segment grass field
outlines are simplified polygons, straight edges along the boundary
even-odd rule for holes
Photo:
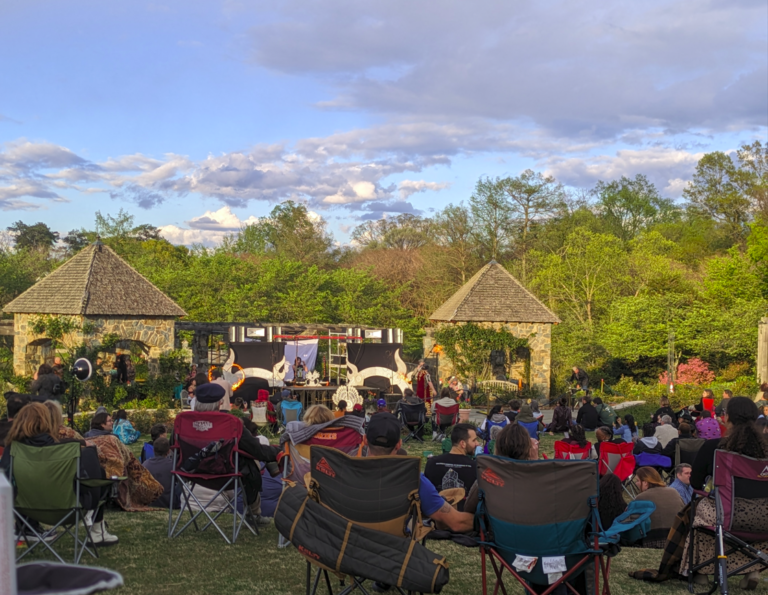
[[[228,546],[215,532],[195,533],[189,531],[174,540],[167,540],[167,512],[128,513],[110,509],[105,515],[112,532],[120,537],[118,546],[100,549],[100,560],[83,557],[84,563],[109,568],[120,572],[126,581],[120,595],[210,595],[224,593],[231,595],[286,595],[303,593],[306,568],[303,558],[291,547],[281,549],[277,548],[278,534],[273,525],[263,528],[258,538],[243,530],[235,546]],[[675,581],[658,584],[647,584],[628,578],[627,571],[658,566],[662,551],[625,548],[612,562],[610,586],[614,595],[652,595],[674,593],[687,593],[686,583]],[[443,591],[446,595],[469,595],[481,593],[480,557],[477,549],[470,549],[443,542],[430,542],[429,547],[438,554],[446,556],[450,565],[450,582]],[[421,455],[426,450],[439,451],[439,445],[428,442],[424,445],[408,442],[407,449],[411,455]],[[543,451],[552,456],[554,438],[544,435],[541,446]],[[768,580],[763,580],[755,593],[768,595]],[[509,592],[523,594],[523,587],[509,583]],[[730,587],[739,593],[738,581],[733,580]],[[140,441],[132,446],[137,456],[141,446]]]

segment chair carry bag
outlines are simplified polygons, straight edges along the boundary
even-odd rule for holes
[[[448,565],[445,558],[430,551],[415,540],[398,537],[353,523],[312,499],[304,486],[290,482],[281,495],[274,517],[275,525],[280,533],[293,544],[309,562],[340,575],[349,575],[400,587],[405,590],[426,593],[438,593],[449,580]]]

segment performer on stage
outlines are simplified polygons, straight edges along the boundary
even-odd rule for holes
[[[416,381],[416,394],[421,400],[431,404],[432,397],[436,395],[436,391],[433,384],[428,370],[423,359],[421,359],[418,366],[414,372],[413,377]]]
[[[294,383],[304,383],[306,378],[306,372],[305,365],[301,358],[297,356],[293,365],[294,379]]]

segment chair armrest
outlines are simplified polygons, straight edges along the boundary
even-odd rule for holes
[[[79,483],[86,487],[94,488],[101,487],[105,487],[126,480],[128,476],[112,476],[114,477],[104,479],[78,478]]]

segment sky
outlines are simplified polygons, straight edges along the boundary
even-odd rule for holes
[[[295,200],[325,219],[338,242],[347,243],[351,229],[363,221],[405,213],[429,215],[449,204],[467,203],[480,176],[516,176],[527,168],[547,173],[569,187],[589,189],[598,181],[643,173],[668,197],[678,200],[701,155],[712,150],[730,151],[755,140],[768,141],[768,4],[763,0],[535,0],[510,0],[418,2],[411,0],[131,1],[70,1],[6,0],[0,4],[0,229],[20,220],[28,224],[42,221],[58,232],[93,227],[95,211],[113,215],[123,208],[139,223],[155,224],[172,243],[215,245],[225,235],[269,213],[280,201]]]

